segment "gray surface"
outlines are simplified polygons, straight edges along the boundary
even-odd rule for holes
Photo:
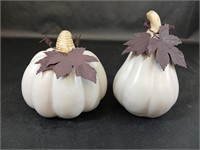
[[[137,1],[113,1],[107,2],[103,1],[90,1],[82,2],[78,1],[74,2],[73,1],[65,2],[64,1],[58,2],[38,2],[40,1],[30,2],[23,1],[21,2],[2,2],[2,36],[7,37],[42,37],[44,34],[50,36],[56,37],[59,32],[64,29],[67,29],[71,31],[75,34],[82,34],[84,39],[97,40],[127,40],[135,32],[140,32],[144,30],[142,25],[144,19],[146,19],[145,13],[152,9],[158,12],[161,18],[162,23],[174,24],[176,26],[175,35],[177,35],[181,38],[192,41],[198,42],[199,24],[199,1],[193,2],[189,1],[184,2],[178,1],[164,1],[166,2],[158,1],[149,2],[145,1],[141,2]]]
[[[105,68],[108,78],[108,90],[106,96],[101,102],[97,109],[91,112],[82,114],[77,118],[69,120],[65,120],[57,118],[50,119],[46,119],[40,116],[26,104],[21,94],[21,78],[26,67],[33,56],[39,51],[47,48],[45,44],[38,44],[40,39],[31,40],[19,39],[2,39],[2,99],[1,103],[2,107],[2,128],[1,132],[2,148],[90,148],[143,148],[147,149],[164,148],[190,149],[192,148],[199,149],[199,103],[198,99],[199,83],[199,52],[198,45],[188,45],[184,44],[179,47],[185,55],[188,69],[177,67],[176,68],[179,79],[180,91],[178,99],[176,103],[168,113],[156,119],[141,118],[130,114],[120,105],[114,97],[112,91],[112,83],[115,75],[127,56],[119,56],[125,47],[121,45],[124,42],[82,42],[81,46],[86,47],[98,56]]]

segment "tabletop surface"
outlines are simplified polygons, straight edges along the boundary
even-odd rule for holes
[[[124,47],[122,42],[114,42],[82,41],[80,46],[85,47],[93,52],[98,56],[106,71],[108,79],[108,89],[106,95],[95,110],[87,113],[83,113],[75,119],[64,120],[56,117],[50,119],[44,118],[37,114],[37,112],[26,104],[21,93],[21,81],[24,70],[29,63],[31,59],[38,51],[48,48],[44,43],[39,44],[40,39],[2,39],[2,50],[1,54],[2,72],[2,80],[1,121],[1,147],[4,148],[66,148],[124,148],[134,148],[138,149],[143,148],[147,149],[164,148],[171,148],[176,149],[187,148],[199,148],[199,102],[198,98],[199,94],[199,49],[198,44],[183,44],[179,46],[185,56],[188,68],[176,67],[180,87],[178,100],[168,113],[158,118],[153,119],[135,116],[126,111],[117,101],[114,96],[112,90],[112,83],[115,75],[125,60],[127,55],[120,56]]]

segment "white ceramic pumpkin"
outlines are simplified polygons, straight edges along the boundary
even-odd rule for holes
[[[41,51],[34,56],[25,71],[22,80],[22,93],[25,100],[28,105],[36,110],[41,116],[48,117],[53,117],[57,116],[63,118],[72,118],[76,117],[83,112],[87,112],[92,110],[96,108],[105,94],[107,89],[107,79],[105,71],[100,61],[88,63],[97,71],[96,78],[96,83],[92,82],[81,77],[76,76],[74,69],[69,75],[57,79],[55,73],[51,70],[40,73],[36,75],[37,71],[41,64],[34,64],[38,61],[46,56],[44,53],[45,51]],[[59,49],[60,51],[67,52],[71,50],[74,46],[71,34],[69,31],[62,31],[58,37],[56,45],[56,49]],[[98,59],[96,55],[91,52],[87,50],[83,53],[87,55],[93,56]],[[54,49],[50,48],[46,50],[47,51],[51,51]]]
[[[121,105],[125,107],[127,111],[135,115],[139,116],[150,117],[152,118],[160,116],[164,114],[173,106],[177,99],[179,91],[179,85],[175,68],[173,64],[168,64],[164,71],[161,67],[157,62],[155,58],[155,53],[149,56],[141,55],[137,56],[132,52],[130,52],[126,60],[122,66],[119,70],[114,79],[113,87],[113,91],[115,96]],[[151,25],[151,30],[146,31],[153,36],[152,32],[157,33],[161,25],[160,18],[157,13],[153,11],[149,11],[146,15]]]

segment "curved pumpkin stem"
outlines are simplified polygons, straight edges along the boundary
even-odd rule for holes
[[[72,36],[70,32],[66,30],[62,30],[57,39],[56,46],[56,50],[63,52],[67,54],[68,53],[74,48],[75,48],[73,41]]]
[[[146,15],[147,19],[151,22],[150,23],[151,28],[148,30],[146,31],[149,33],[152,35],[154,35],[148,31],[150,31],[156,33],[158,33],[160,29],[161,25],[161,21],[159,16],[155,11],[151,10],[149,12],[148,11]]]

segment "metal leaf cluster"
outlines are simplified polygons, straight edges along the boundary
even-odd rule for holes
[[[79,76],[83,77],[83,78],[94,82],[95,84],[96,82],[96,70],[88,64],[91,62],[96,62],[98,61],[95,57],[87,55],[82,54],[85,50],[85,48],[74,48],[67,54],[55,50],[46,52],[45,51],[46,57],[43,58],[36,62],[36,64],[40,64],[40,68],[38,69],[37,74],[48,70],[53,70],[58,78],[63,77],[67,75],[71,72],[73,68],[75,68],[75,72],[77,76]]]
[[[156,35],[158,34],[154,34],[154,37],[151,38],[150,34],[145,32],[138,33],[134,34],[133,38],[124,44],[125,45],[127,45],[127,48],[121,53],[124,54],[129,52],[133,52],[137,54],[135,55],[143,54],[145,54],[144,53],[149,55],[153,53],[155,53],[157,62],[160,64],[162,69],[164,70],[167,65],[170,64],[170,60],[173,64],[181,66],[186,68],[187,67],[186,64],[185,59],[183,54],[176,46],[182,43],[180,39],[178,37],[171,34],[170,33],[170,28],[169,24],[166,24],[160,27],[159,36]]]

